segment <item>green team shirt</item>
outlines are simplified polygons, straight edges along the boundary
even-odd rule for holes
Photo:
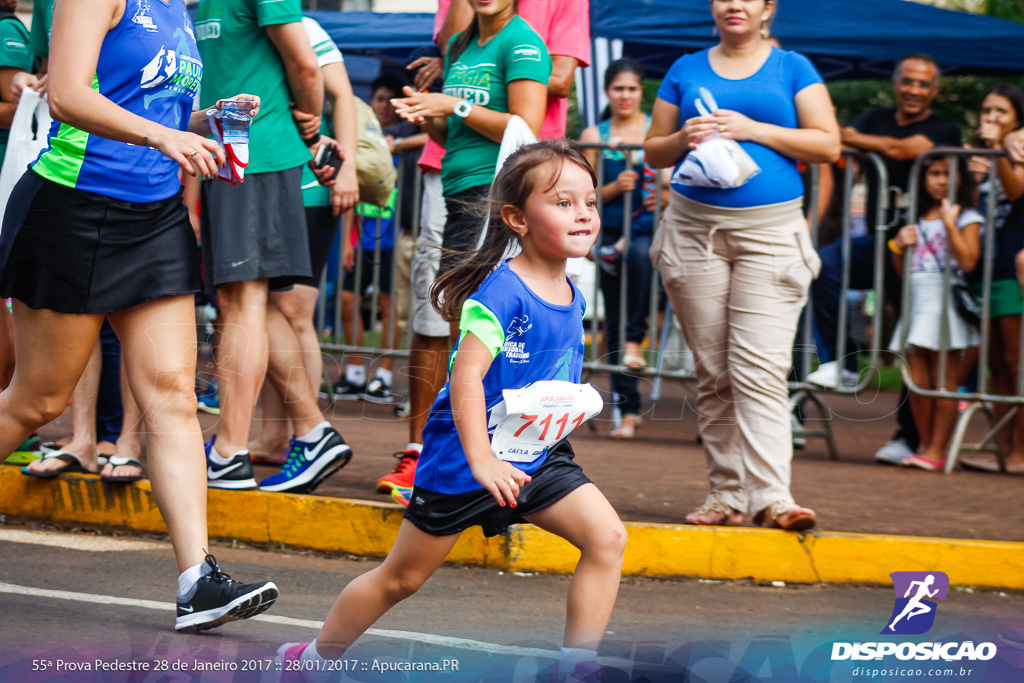
[[[203,109],[213,106],[217,101],[241,93],[258,94],[261,98],[261,108],[250,129],[250,162],[246,174],[277,172],[300,166],[312,158],[303,142],[292,118],[290,107],[293,97],[288,83],[285,64],[263,27],[302,21],[300,0],[200,0],[195,31],[204,70],[200,104]]]
[[[33,0],[32,30],[28,46],[33,55],[40,58],[48,58],[49,48],[49,39],[52,26],[54,0]]]
[[[33,56],[28,48],[29,33],[21,21],[13,17],[0,20],[0,68],[6,67],[31,72],[32,68]],[[0,164],[5,154],[9,135],[9,128],[2,128],[0,132]],[[4,96],[4,100],[10,99]]]
[[[553,67],[545,43],[526,21],[516,16],[495,36],[482,47],[474,39],[453,63],[446,57],[444,80],[444,93],[497,112],[508,113],[508,83],[520,79],[532,80],[547,85]],[[448,118],[446,154],[442,168],[443,195],[449,196],[470,188],[491,183],[501,144],[489,139],[474,130],[456,115]]]

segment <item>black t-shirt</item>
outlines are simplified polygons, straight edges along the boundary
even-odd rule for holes
[[[851,126],[859,131],[866,134],[904,139],[917,135],[923,135],[929,139],[938,147],[959,147],[961,143],[961,132],[956,123],[934,113],[924,120],[904,126],[898,124],[896,118],[896,110],[892,108],[876,108],[865,112],[858,117]],[[897,160],[881,155],[889,174],[889,185],[897,187],[906,193],[914,160]],[[868,183],[867,218],[868,226],[874,228],[877,203],[877,179],[872,164],[865,164]]]

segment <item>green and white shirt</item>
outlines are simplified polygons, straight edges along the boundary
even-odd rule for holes
[[[32,71],[33,56],[28,47],[29,37],[28,29],[15,17],[11,16],[0,20],[0,68],[6,67],[26,71]],[[9,135],[9,128],[1,128],[0,133],[0,164],[5,154]],[[4,95],[3,100],[9,100],[9,95]]]
[[[520,79],[532,80],[547,85],[552,69],[552,62],[544,42],[525,20],[516,16],[495,36],[481,47],[475,39],[452,63],[450,50],[445,64],[444,93],[497,112],[509,113],[508,83]],[[442,167],[443,195],[449,196],[473,187],[490,184],[493,180],[500,144],[478,133],[456,115],[448,118],[446,153]]]
[[[318,66],[322,68],[327,65],[334,63],[343,63],[344,59],[338,47],[319,23],[308,17],[303,17],[302,23],[310,42],[317,57]],[[302,177],[303,206],[330,206],[330,189],[321,185],[307,164],[303,168]],[[325,135],[333,136],[330,120],[325,106],[325,113],[323,117],[320,132]]]

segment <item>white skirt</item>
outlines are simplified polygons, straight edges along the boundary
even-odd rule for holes
[[[911,274],[911,293],[910,328],[906,345],[939,351],[940,347],[942,318],[944,311],[948,330],[948,349],[964,349],[977,346],[980,340],[977,329],[965,322],[956,311],[951,292],[947,296],[945,312],[942,307],[943,287],[943,272],[918,271]],[[900,351],[901,320],[896,329],[890,348],[894,352]]]

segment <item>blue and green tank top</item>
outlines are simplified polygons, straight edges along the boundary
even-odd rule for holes
[[[118,25],[107,33],[102,44],[92,87],[117,105],[135,114],[170,128],[186,131],[203,72],[192,23],[181,0],[128,0],[125,12]],[[65,186],[126,201],[147,202],[165,200],[179,190],[178,164],[153,148],[105,139],[82,131],[67,124],[55,121],[49,133],[49,146],[31,166],[41,177]]]
[[[470,331],[491,350],[493,360],[483,381],[488,420],[492,411],[503,399],[503,389],[519,389],[542,380],[558,380],[579,383],[584,359],[584,340],[583,319],[587,306],[582,293],[572,282],[573,300],[568,306],[556,305],[541,299],[503,262],[465,303],[461,315],[459,344]],[[433,405],[423,433],[424,441],[415,476],[415,486],[437,493],[458,494],[482,488],[473,477],[453,421],[449,387],[446,382]],[[528,474],[537,471],[546,460],[546,453],[532,462],[511,464]],[[458,352],[458,343],[452,355],[453,364]]]

